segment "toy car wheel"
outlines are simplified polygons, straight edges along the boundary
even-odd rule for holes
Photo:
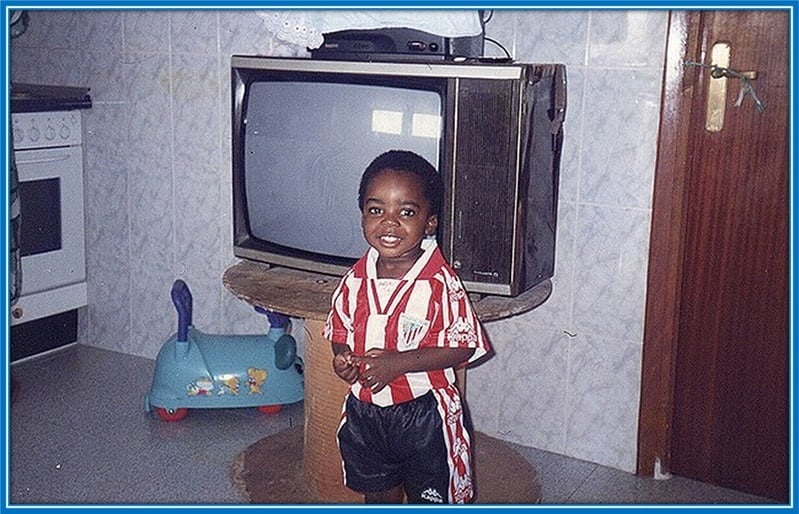
[[[281,410],[282,406],[278,404],[279,405],[269,405],[259,406],[258,409],[261,413],[268,415],[276,414],[277,413]]]
[[[188,409],[185,408],[171,409],[156,407],[155,411],[161,420],[169,422],[174,422],[182,420],[188,414]]]

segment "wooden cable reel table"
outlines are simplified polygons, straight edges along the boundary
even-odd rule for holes
[[[336,376],[332,369],[332,350],[330,344],[321,334],[330,308],[331,297],[340,278],[243,260],[227,269],[223,275],[223,283],[236,297],[256,306],[305,320],[305,352],[304,356],[305,374],[303,476],[305,484],[318,498],[337,503],[359,503],[363,497],[344,487],[335,433],[341,413],[341,407],[348,388],[347,384]],[[506,318],[531,310],[545,301],[551,293],[551,282],[547,280],[514,298],[487,296],[473,302],[477,316],[483,323]],[[459,376],[459,385],[465,394],[465,369]]]

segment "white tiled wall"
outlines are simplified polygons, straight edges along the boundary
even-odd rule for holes
[[[228,10],[169,11],[165,10],[31,11],[28,32],[12,41],[11,68],[14,81],[91,87],[93,109],[85,111],[89,305],[80,323],[83,343],[152,358],[177,325],[169,294],[171,283],[180,276],[188,282],[194,295],[194,323],[202,330],[221,333],[253,333],[264,329],[267,322],[224,288],[220,275],[235,260],[231,248],[229,60],[231,54],[305,55],[305,49],[277,39],[254,11]],[[477,429],[500,438],[632,472],[635,466],[645,290],[652,189],[667,15],[666,10],[496,10],[487,25],[487,35],[501,43],[519,61],[567,64],[568,98],[561,180],[556,269],[553,296],[535,311],[486,325],[497,356],[468,373],[468,398]],[[487,41],[486,54],[503,56],[501,48]]]

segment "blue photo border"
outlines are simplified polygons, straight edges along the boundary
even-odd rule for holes
[[[794,498],[797,482],[795,470],[795,365],[794,336],[795,292],[794,244],[796,233],[794,218],[795,194],[794,186],[795,158],[794,144],[795,138],[794,123],[797,106],[795,57],[797,48],[796,25],[796,8],[799,1],[756,2],[752,1],[652,1],[648,2],[606,1],[541,2],[531,1],[480,2],[473,0],[458,0],[383,2],[363,0],[318,0],[306,2],[277,2],[241,0],[231,2],[211,1],[135,1],[119,2],[96,0],[70,1],[0,0],[4,16],[2,28],[3,53],[2,74],[3,86],[0,90],[2,113],[7,128],[0,135],[3,149],[2,164],[8,170],[10,154],[8,136],[10,129],[10,56],[9,15],[11,10],[68,8],[105,9],[238,9],[395,8],[413,8],[570,9],[659,9],[682,10],[725,9],[790,9],[790,88],[791,110],[789,114],[790,169],[789,174],[789,283],[790,429],[790,476],[789,504],[756,506],[738,505],[536,505],[439,506],[435,507],[389,506],[376,507],[345,505],[284,505],[57,505],[10,505],[9,449],[10,399],[9,298],[4,296],[2,313],[4,365],[0,369],[2,394],[2,469],[3,482],[0,491],[0,513],[15,511],[39,512],[64,509],[137,510],[191,510],[201,511],[211,509],[238,510],[267,509],[271,511],[292,511],[301,510],[322,511],[332,509],[379,510],[397,508],[428,509],[457,508],[476,509],[529,510],[539,512],[558,512],[566,510],[672,510],[684,512],[723,510],[794,510]],[[8,206],[9,174],[2,174],[2,186],[6,198],[2,228],[2,251],[4,266],[0,272],[5,289],[9,292],[9,211]]]

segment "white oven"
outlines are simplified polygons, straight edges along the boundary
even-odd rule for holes
[[[11,310],[11,326],[20,324],[72,310],[87,304],[87,292],[85,263],[84,198],[81,114],[79,110],[12,113],[14,156],[18,171],[20,202],[21,295]]]

